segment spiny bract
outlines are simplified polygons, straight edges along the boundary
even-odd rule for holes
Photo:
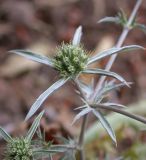
[[[16,138],[14,139],[12,140],[14,141],[10,141],[7,145],[6,158],[6,160],[31,160],[33,159],[32,155],[32,151],[30,142],[27,139],[23,138]]]
[[[53,60],[54,66],[60,73],[60,76],[64,78],[66,78],[71,77],[72,78],[76,76],[82,71],[86,68],[87,62],[88,57],[82,46],[80,46],[69,44],[62,44],[57,50],[57,54],[54,58]]]

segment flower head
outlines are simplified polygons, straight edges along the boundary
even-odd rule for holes
[[[26,140],[28,139],[22,138],[16,138],[14,139],[13,140],[13,141],[8,142],[7,146],[6,155],[7,156],[6,159],[9,160],[32,160],[32,152],[33,154],[30,141]]]
[[[53,60],[54,68],[55,68],[60,72],[60,76],[63,78],[73,77],[71,78],[73,78],[77,76],[80,72],[84,70],[87,65],[87,61],[88,57],[85,51],[82,46],[80,46],[69,44],[62,44],[57,50],[57,54],[54,58]]]
[[[32,139],[40,123],[40,121],[43,115],[44,111],[42,111],[35,119],[27,133],[25,137],[17,138],[12,138],[4,129],[0,127],[0,135],[7,143],[5,160],[33,160],[33,156],[34,156],[36,152],[34,150],[32,142]]]

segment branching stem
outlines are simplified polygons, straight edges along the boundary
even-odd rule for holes
[[[130,27],[135,17],[140,6],[142,2],[142,0],[137,0],[137,1],[133,10],[128,20],[127,25],[128,26],[125,26],[121,34],[121,35],[118,40],[117,44],[114,46],[118,47],[121,47],[123,44],[130,30]],[[83,118],[82,127],[81,125],[81,130],[79,138],[79,142],[78,143],[80,147],[79,156],[80,156],[80,160],[85,160],[84,149],[83,150],[84,137],[85,131],[87,120],[88,115],[85,115]],[[99,81],[91,98],[90,97],[90,102],[93,102],[94,104],[94,99],[96,96],[98,92],[102,86],[106,78],[105,76],[102,76]],[[105,70],[109,71],[111,68],[117,56],[117,54],[113,55],[112,55],[109,60],[105,68]],[[80,90],[82,95],[84,96],[82,97],[86,99],[84,94],[82,94],[82,92],[79,86],[78,85],[79,90]]]

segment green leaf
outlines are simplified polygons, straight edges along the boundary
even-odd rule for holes
[[[83,71],[83,73],[92,74],[100,74],[101,75],[113,77],[124,83],[125,85],[129,86],[129,84],[123,79],[125,78],[123,78],[119,75],[113,72],[108,71],[101,69],[87,69]]]
[[[134,23],[134,28],[137,28],[144,32],[146,35],[146,26],[144,24],[136,23],[135,25]]]
[[[107,121],[100,111],[96,111],[95,109],[92,109],[93,114],[98,118],[102,125],[106,130],[109,135],[115,144],[117,145],[116,137],[114,132],[108,121]]]
[[[44,111],[42,111],[35,119],[30,128],[26,136],[26,139],[30,141],[31,141],[31,140],[35,133],[40,123],[40,121],[44,113]]]
[[[126,24],[127,26],[128,20],[126,13],[121,9],[120,8],[120,13],[119,11],[118,15],[120,22],[120,24],[124,27]],[[134,17],[134,19],[135,19],[135,18]]]
[[[56,82],[51,86],[44,92],[40,95],[32,106],[27,115],[25,119],[26,120],[28,120],[40,107],[49,95],[50,95],[56,90],[63,85],[69,80],[69,78],[67,79],[61,79]]]
[[[72,42],[73,45],[79,45],[81,39],[82,33],[82,26],[80,26],[76,29]]]
[[[120,48],[114,47],[110,49],[109,49],[97,54],[94,56],[90,58],[89,57],[88,64],[90,64],[98,60],[100,60],[108,56],[115,54],[117,54],[129,51],[140,49],[144,49],[144,48],[138,45],[128,45],[130,46],[125,46]]]
[[[119,17],[104,17],[104,18],[98,21],[98,23],[101,23],[110,22],[119,24],[120,22],[120,21]]]
[[[53,67],[53,64],[50,58],[46,57],[47,56],[37,54],[30,51],[24,50],[12,50],[8,52],[14,53],[18,55],[22,56],[28,59],[41,63],[48,65],[52,67]]]
[[[91,107],[87,107],[84,109],[75,116],[73,120],[72,125],[83,116],[87,114],[92,111],[92,108]]]
[[[3,129],[0,127],[0,136],[7,142],[13,141],[12,137]]]

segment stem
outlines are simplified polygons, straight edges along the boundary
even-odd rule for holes
[[[79,149],[79,154],[80,160],[85,160],[85,156],[83,146],[84,142],[84,138],[87,121],[88,115],[87,113],[83,118],[82,123],[80,134],[78,143]]]
[[[142,0],[137,0],[136,4],[131,14],[126,26],[124,28],[121,35],[118,40],[117,45],[116,43],[116,47],[121,47],[125,40],[130,30],[130,27],[135,17],[140,6],[142,2]],[[91,99],[93,102],[94,100],[94,99],[98,92],[102,86],[106,78],[105,76],[102,76],[99,81],[96,87],[93,95]],[[105,68],[105,70],[109,71],[111,68],[117,56],[117,54],[115,54],[111,56]]]
[[[82,122],[81,129],[78,142],[79,152],[79,156],[80,160],[85,160],[85,156],[83,147],[84,139],[84,135],[86,127],[88,114],[86,114],[83,118]],[[82,97],[82,99],[83,97],[85,101],[86,100],[86,96],[85,95],[80,87],[80,86],[77,79],[74,81],[77,86],[78,90],[79,90]]]

